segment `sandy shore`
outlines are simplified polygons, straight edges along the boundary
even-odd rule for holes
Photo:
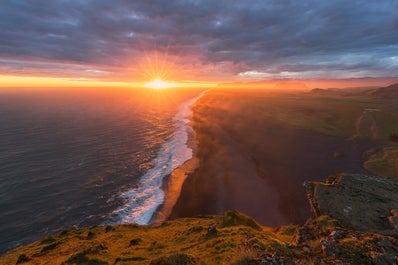
[[[171,214],[173,208],[181,194],[182,187],[187,177],[193,173],[199,166],[199,160],[197,156],[198,143],[195,131],[191,130],[188,134],[188,140],[187,145],[192,151],[192,158],[187,161],[173,171],[163,179],[162,189],[165,194],[165,200],[158,208],[155,213],[152,217],[150,223],[160,223],[166,220]],[[191,114],[189,117],[185,117],[190,120],[187,125],[193,128],[193,117]]]
[[[323,180],[329,175],[341,172],[366,172],[362,167],[362,153],[377,143],[370,141],[347,140],[342,137],[327,136],[314,131],[295,128],[286,124],[278,123],[268,118],[261,118],[268,109],[251,107],[251,100],[258,102],[258,93],[244,93],[248,105],[242,104],[242,97],[231,91],[214,90],[207,93],[194,107],[194,129],[199,142],[197,156],[200,166],[186,178],[187,169],[183,167],[173,172],[176,183],[170,186],[182,187],[181,193],[173,192],[174,188],[166,189],[170,203],[166,202],[162,211],[168,216],[171,209],[170,219],[181,217],[191,217],[203,214],[221,214],[228,209],[235,209],[253,217],[264,225],[277,226],[292,223],[302,223],[310,215],[302,183],[306,180]]]
[[[177,201],[180,196],[181,191],[184,183],[187,177],[195,171],[199,164],[199,158],[195,157],[185,162],[183,165],[182,165],[176,169],[169,175],[164,178],[162,188],[165,194],[165,200],[163,204],[159,206],[150,223],[160,223],[166,220],[171,214],[173,208]]]

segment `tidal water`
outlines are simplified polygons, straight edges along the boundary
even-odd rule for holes
[[[122,90],[76,89],[71,90],[53,89],[45,90],[33,89],[21,91],[0,91],[0,254],[16,246],[40,239],[47,234],[53,234],[68,228],[114,223],[133,222],[144,224],[149,222],[151,216],[164,198],[160,188],[163,177],[192,156],[192,151],[186,145],[189,128],[187,122],[190,106],[201,93],[197,90],[150,90],[126,89]]]

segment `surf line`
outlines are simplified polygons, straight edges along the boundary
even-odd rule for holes
[[[111,213],[112,216],[118,216],[118,223],[126,224],[127,223],[134,223],[142,225],[149,224],[158,207],[165,201],[165,195],[162,189],[163,179],[175,169],[179,167],[193,157],[193,150],[188,145],[189,132],[191,129],[189,124],[192,113],[192,106],[208,91],[203,91],[197,96],[182,103],[173,119],[174,127],[174,134],[167,141],[163,143],[155,158],[151,162],[153,166],[138,180],[138,187],[123,192],[120,196],[124,201],[124,204]]]

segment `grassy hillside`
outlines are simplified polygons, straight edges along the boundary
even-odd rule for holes
[[[75,230],[66,230],[55,236],[49,236],[38,242],[18,248],[0,258],[0,264],[15,264],[23,253],[27,258],[25,264],[147,264],[151,261],[166,256],[183,253],[198,260],[204,264],[218,264],[222,262],[232,262],[247,257],[252,257],[256,254],[254,249],[264,250],[266,247],[268,252],[272,253],[276,251],[289,254],[291,252],[287,246],[292,240],[292,233],[296,227],[291,228],[290,234],[276,233],[271,229],[259,226],[254,220],[231,210],[224,216],[208,216],[192,219],[180,219],[155,226],[122,225],[114,226],[100,226]]]
[[[339,137],[349,140],[370,140],[379,141],[379,149],[370,150],[366,155],[369,162],[364,165],[366,169],[375,174],[398,178],[398,169],[395,163],[398,159],[398,145],[391,140],[391,136],[398,134],[398,98],[394,96],[386,97],[376,97],[374,93],[385,88],[375,89],[315,89],[309,93],[295,92],[280,92],[261,90],[239,90],[232,92],[225,90],[216,90],[209,92],[208,107],[215,114],[220,116],[220,124],[228,117],[234,117],[236,131],[242,131],[243,127],[252,128],[257,131],[264,124],[273,124],[270,126],[289,126],[314,132],[324,135]],[[336,153],[335,156],[345,155]],[[388,87],[396,87],[397,85]]]
[[[270,228],[260,226],[252,219],[235,211],[228,211],[222,216],[206,216],[199,218],[181,219],[166,222],[156,226],[140,226],[136,225],[100,226],[75,230],[66,230],[55,236],[49,236],[40,241],[18,248],[0,257],[0,264],[102,264],[150,264],[154,265],[181,264],[232,264],[236,265],[253,264],[331,264],[337,261],[353,264],[389,264],[387,263],[377,263],[377,258],[383,262],[389,258],[389,252],[394,252],[398,247],[395,239],[375,234],[355,232],[342,228],[336,221],[325,216],[308,220],[304,226],[285,226],[274,230]]]

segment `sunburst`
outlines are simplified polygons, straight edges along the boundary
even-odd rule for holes
[[[175,80],[178,76],[175,62],[177,57],[175,56],[169,56],[168,47],[162,52],[158,50],[149,53],[145,53],[140,64],[139,63],[140,72],[144,80],[149,80],[143,83],[144,87],[155,89],[162,89],[176,87],[179,85],[177,83],[169,80]]]
[[[177,84],[172,82],[168,82],[158,78],[150,82],[145,83],[145,87],[156,89],[161,89],[175,87],[177,86]]]

